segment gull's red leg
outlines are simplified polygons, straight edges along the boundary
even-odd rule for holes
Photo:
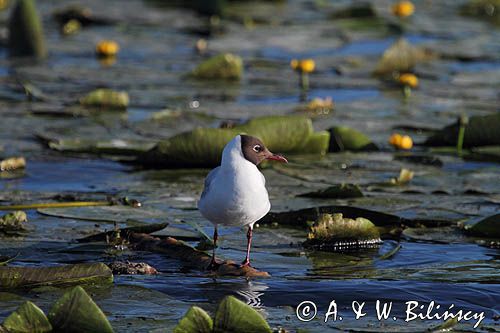
[[[211,261],[207,269],[211,270],[215,270],[217,268],[217,264],[215,259],[215,255],[217,244],[218,235],[217,226],[215,226],[214,229],[213,240],[214,242],[213,253]]]
[[[251,266],[250,263],[250,253],[252,237],[252,228],[251,224],[248,228],[247,237],[247,252],[246,257],[242,263],[241,264],[242,267],[247,266]]]

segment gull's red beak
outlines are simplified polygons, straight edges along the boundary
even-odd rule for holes
[[[281,155],[271,153],[268,157],[265,158],[268,160],[273,160],[285,163],[288,163],[287,159]]]

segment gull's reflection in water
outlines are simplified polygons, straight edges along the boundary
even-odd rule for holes
[[[253,281],[245,280],[237,281],[224,279],[202,284],[203,294],[209,301],[219,301],[224,297],[228,295],[233,295],[247,304],[255,308],[261,308],[266,305],[263,303],[261,298],[269,287],[267,284],[260,281]]]

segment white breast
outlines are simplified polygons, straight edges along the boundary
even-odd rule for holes
[[[238,135],[238,142],[233,142],[236,138],[228,144],[225,149],[221,166],[213,170],[207,178],[205,185],[205,189],[199,202],[198,207],[202,215],[210,221],[215,224],[242,226],[254,223],[268,213],[270,209],[270,203],[267,191],[265,187],[265,178],[255,165],[244,158],[239,148],[241,145]]]

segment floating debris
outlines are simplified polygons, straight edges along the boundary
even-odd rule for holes
[[[120,261],[115,261],[108,265],[114,274],[119,275],[153,275],[158,274],[158,271],[153,267],[146,263],[142,262],[136,263],[138,262]]]
[[[26,161],[24,157],[12,157],[0,161],[0,171],[11,171],[21,169],[25,169],[26,167]]]
[[[380,235],[375,225],[367,219],[360,217],[354,219],[344,218],[341,213],[335,213],[333,214],[324,214],[320,215],[312,227],[309,233],[306,241],[303,245],[307,248],[312,249],[330,251],[339,251],[354,250],[365,247],[371,247],[376,246],[381,243]]]
[[[61,26],[61,33],[64,35],[71,35],[76,33],[81,30],[81,24],[78,20],[74,19],[70,19],[70,20],[65,23],[65,24]]]

